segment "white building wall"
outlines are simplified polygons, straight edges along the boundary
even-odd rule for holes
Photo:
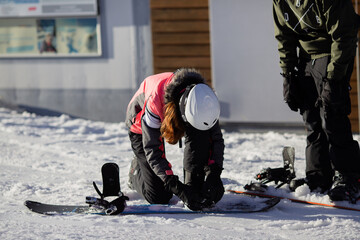
[[[277,44],[274,35],[274,29],[272,15],[272,1],[266,0],[210,0],[210,17],[212,61],[212,66],[214,85],[221,102],[221,121],[226,122],[259,123],[297,123],[302,121],[299,113],[291,112],[283,101],[282,92],[282,78],[280,75],[281,70],[278,63],[279,59],[277,51]]]

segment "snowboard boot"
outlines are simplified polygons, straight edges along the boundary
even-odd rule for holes
[[[307,183],[307,179],[305,178],[301,178],[299,179],[292,179],[289,184],[289,189],[293,192],[299,187]]]
[[[289,189],[292,191],[293,191],[297,190],[295,189],[305,184],[308,185],[309,188],[311,192],[317,192],[324,193],[330,189],[332,183],[333,182],[324,180],[324,177],[319,176],[315,175],[311,175],[305,178],[294,179],[290,181],[289,185]]]
[[[138,174],[139,168],[138,162],[136,158],[135,156],[131,162],[131,165],[129,171],[129,177],[128,184],[129,188],[134,190],[133,185],[133,180],[134,176]]]
[[[356,203],[358,196],[359,198],[360,192],[360,180],[358,176],[350,174],[345,175],[337,171],[336,170],[334,177],[334,181],[332,186],[328,193],[329,196],[332,201],[348,201],[352,203]]]

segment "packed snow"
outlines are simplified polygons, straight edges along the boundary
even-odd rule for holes
[[[234,214],[187,214],[169,215],[162,214],[146,215],[107,216],[89,215],[46,216],[34,213],[28,210],[23,204],[25,200],[31,200],[56,204],[84,204],[85,196],[96,196],[92,181],[101,187],[102,182],[100,169],[103,164],[109,162],[117,163],[120,168],[120,181],[123,192],[130,197],[129,204],[145,203],[138,194],[127,187],[129,165],[133,156],[125,123],[106,123],[72,118],[66,115],[58,117],[47,117],[0,108],[0,239],[323,239],[358,239],[360,234],[360,212],[293,203],[285,199],[267,212]],[[304,132],[284,131],[223,131],[226,148],[222,179],[226,189],[242,190],[244,185],[254,180],[254,175],[263,169],[269,167],[282,167],[282,150],[284,146],[293,146],[296,150],[296,159],[295,164],[297,177],[303,177],[305,165],[304,151],[306,142]],[[167,158],[172,164],[174,173],[182,177],[182,149],[177,146],[166,145]],[[287,193],[287,186],[279,190],[285,196],[294,196],[313,201],[329,202],[328,197],[317,193],[310,193],[306,186],[302,186],[294,193]],[[224,196],[225,200],[231,194],[227,192]],[[359,141],[359,135],[353,135]],[[173,202],[179,201],[175,196]]]

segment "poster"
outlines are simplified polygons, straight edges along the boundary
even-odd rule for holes
[[[58,52],[61,53],[73,54],[80,53],[84,54],[91,53],[98,53],[98,46],[96,26],[97,23],[95,18],[90,18],[88,19],[58,19],[56,22],[56,30],[57,44]]]
[[[25,55],[34,54],[38,53],[37,41],[36,24],[36,19],[6,19],[0,21],[0,55],[11,55],[16,54]]]
[[[101,56],[100,37],[100,29],[97,16],[96,18],[73,18],[39,19],[27,18],[29,19],[0,19],[0,57],[42,57],[93,56]]]
[[[43,19],[41,20],[37,20],[37,35],[38,49],[41,54],[48,53],[57,53],[56,42],[56,33],[55,22],[57,22],[53,19]]]

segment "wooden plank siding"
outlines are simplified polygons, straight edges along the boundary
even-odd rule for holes
[[[168,71],[174,71],[181,67],[192,67],[198,69],[209,82],[211,85],[211,64],[209,24],[209,5],[208,0],[150,0],[153,48],[153,55],[154,73],[158,73]]]
[[[353,72],[351,78],[350,84],[352,88],[351,92],[350,93],[351,100],[352,110],[351,114],[349,116],[351,123],[352,127],[352,131],[355,133],[359,133],[360,132],[359,125],[359,113],[358,98],[358,94],[357,87],[358,89],[357,82],[357,78],[356,63],[356,59]],[[360,1],[358,0],[358,12],[360,12]],[[355,6],[355,1],[357,0],[353,0],[354,8]],[[358,50],[359,52],[359,47]]]
[[[356,63],[355,63],[353,72],[351,77],[350,84],[352,88],[351,93],[350,91],[351,105],[351,113],[349,116],[349,118],[351,122],[352,127],[352,131],[355,133],[359,133],[359,119],[358,100],[357,82],[357,78]]]

